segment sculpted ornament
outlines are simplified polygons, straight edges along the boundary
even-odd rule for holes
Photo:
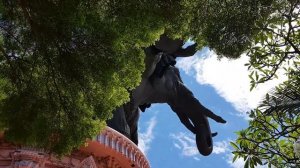
[[[196,141],[199,152],[205,156],[209,155],[213,149],[212,137],[218,134],[216,133],[211,133],[210,127],[207,117],[208,117],[220,123],[226,123],[226,121],[221,117],[215,114],[204,106],[195,98],[193,94],[184,84],[180,76],[178,68],[175,66],[177,57],[188,57],[194,55],[196,51],[196,43],[184,49],[182,48],[183,44],[183,40],[176,39],[174,40],[165,35],[161,35],[160,39],[153,45],[144,49],[146,57],[145,58],[145,64],[146,68],[142,75],[142,80],[139,86],[131,92],[131,97],[130,102],[124,105],[116,110],[112,119],[107,122],[108,126],[112,127],[126,136],[131,139],[134,143],[138,144],[138,138],[137,127],[139,116],[139,111],[144,111],[154,103],[167,103],[177,115],[184,126],[196,135]]]

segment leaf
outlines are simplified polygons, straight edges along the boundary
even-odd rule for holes
[[[230,142],[231,146],[234,147],[235,150],[238,150],[240,148],[237,146],[238,145],[233,142]]]
[[[255,83],[251,83],[250,91],[252,91],[255,86]]]
[[[249,168],[250,167],[249,164],[249,159],[247,159],[245,163],[244,168]]]
[[[260,159],[257,157],[253,157],[253,160],[260,165],[262,165],[262,163],[261,159]]]
[[[257,72],[256,70],[255,75],[255,80],[258,81],[259,77],[258,73]]]
[[[237,155],[236,154],[233,158],[232,162],[235,162],[236,160],[239,156]]]

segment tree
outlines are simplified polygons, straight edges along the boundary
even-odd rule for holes
[[[249,50],[248,54],[250,57],[250,64],[247,65],[252,71],[250,75],[252,88],[256,86],[257,84],[265,82],[272,79],[277,76],[278,70],[284,69],[286,74],[290,74],[291,71],[299,70],[299,57],[300,53],[299,48],[300,41],[299,24],[299,1],[288,1],[284,0],[274,4],[273,7],[274,13],[267,18],[262,20],[257,23],[260,27],[258,32],[254,40],[254,42]]]
[[[231,143],[234,148],[234,160],[239,157],[245,158],[245,167],[253,167],[258,164],[268,164],[269,166],[282,167],[297,167],[300,163],[299,159],[294,152],[294,144],[300,135],[300,117],[299,113],[300,105],[300,90],[299,85],[300,79],[298,75],[293,77],[295,77],[294,81],[289,80],[277,87],[272,93],[267,95],[260,107],[250,112],[251,119],[249,123],[249,127],[243,130],[238,132],[238,137],[235,143]]]
[[[146,5],[139,3],[137,7],[133,2],[90,1],[86,2],[80,1],[7,1],[1,2],[1,72],[1,88],[0,123],[7,139],[13,142],[31,146],[45,148],[58,154],[63,154],[69,152],[74,148],[84,144],[86,138],[91,138],[96,135],[105,124],[106,120],[111,117],[113,110],[127,101],[129,97],[128,91],[134,88],[140,80],[140,75],[143,70],[143,51],[141,47],[149,45],[159,36],[162,28],[155,22],[156,16],[147,14],[144,9],[153,10]],[[140,16],[144,19],[136,19]]]
[[[249,123],[249,127],[238,132],[238,137],[236,141],[231,143],[234,148],[234,157],[233,161],[240,157],[245,159],[245,167],[253,167],[259,164],[267,164],[270,168],[271,166],[280,167],[296,167],[300,164],[299,157],[295,155],[293,148],[294,143],[300,137],[300,80],[299,75],[300,71],[299,67],[300,51],[299,53],[300,40],[300,26],[299,17],[300,1],[296,0],[283,0],[272,4],[273,13],[261,21],[257,22],[260,28],[254,39],[254,40],[247,53],[250,58],[250,62],[248,66],[251,72],[249,76],[251,79],[251,89],[258,85],[274,78],[280,73],[284,72],[288,76],[288,80],[278,86],[266,96],[264,100],[259,107],[250,112],[251,119]]]
[[[144,0],[140,1],[126,0],[102,0],[98,1],[60,0],[47,0],[43,1],[33,0],[28,1],[24,0],[3,0],[0,4],[0,43],[0,127],[5,133],[5,137],[12,142],[48,149],[58,154],[64,154],[83,144],[86,139],[95,136],[104,125],[106,120],[112,116],[112,110],[129,100],[129,91],[139,84],[144,66],[144,55],[143,48],[153,44],[161,34],[166,33],[171,37],[185,39],[191,38],[197,42],[199,48],[206,45],[216,50],[219,54],[229,57],[236,58],[248,47],[256,34],[256,22],[268,16],[272,1],[268,0],[232,0],[228,1],[184,0],[173,1],[157,0]]]

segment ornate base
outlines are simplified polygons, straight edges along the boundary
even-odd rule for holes
[[[0,168],[69,168],[129,168],[133,167],[140,168],[150,168],[149,164],[146,158],[140,150],[128,139],[121,134],[108,127],[99,134],[95,140],[87,142],[88,146],[83,147],[76,151],[73,151],[71,155],[62,157],[60,160],[53,155],[48,153],[41,150],[31,148],[19,147],[12,144],[4,141],[0,135]]]

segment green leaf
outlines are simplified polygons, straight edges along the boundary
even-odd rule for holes
[[[240,148],[237,146],[238,145],[233,142],[230,142],[231,146],[234,147],[235,150],[238,150]]]
[[[236,160],[239,156],[237,155],[236,154],[233,158],[232,162],[235,162]]]
[[[248,158],[245,163],[244,168],[249,168],[250,167],[249,164],[249,158]]]

